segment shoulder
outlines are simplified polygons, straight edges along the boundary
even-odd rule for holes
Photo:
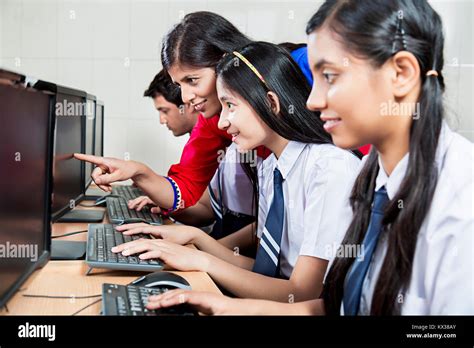
[[[330,144],[308,144],[306,151],[306,166],[310,171],[319,170],[336,170],[351,173],[357,171],[360,165],[361,161],[351,152],[337,147],[337,146]]]
[[[438,170],[438,178],[434,195],[428,215],[426,233],[429,239],[436,237],[436,239],[451,238],[458,240],[471,237],[474,224],[474,218],[472,213],[473,199],[473,193],[474,147],[472,143],[460,135],[450,131],[448,140],[444,143],[442,138],[441,146],[445,147],[441,157],[437,160]]]

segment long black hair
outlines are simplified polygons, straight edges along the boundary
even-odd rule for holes
[[[285,139],[309,143],[332,143],[331,136],[323,129],[323,123],[320,118],[320,113],[311,111],[306,108],[306,101],[310,93],[310,89],[303,74],[286,49],[267,42],[253,42],[238,50],[259,72],[263,76],[265,83],[261,82],[255,73],[235,55],[231,54],[226,55],[216,67],[216,73],[226,87],[246,100],[267,126]],[[278,115],[274,113],[269,102],[267,94],[270,90],[278,96],[280,104],[280,111]]]
[[[349,51],[368,60],[375,67],[380,67],[395,54],[402,50],[410,52],[415,56],[420,67],[421,90],[418,101],[420,108],[420,119],[413,120],[410,128],[409,160],[406,174],[396,195],[387,207],[382,224],[388,239],[387,251],[374,292],[370,312],[374,315],[400,314],[404,294],[410,283],[413,261],[418,233],[427,214],[437,183],[437,169],[435,163],[435,156],[444,113],[442,101],[444,82],[442,73],[444,36],[442,30],[442,21],[426,0],[371,0],[347,1],[327,0],[309,21],[306,31],[309,34],[325,25],[334,32]],[[344,245],[356,245],[361,244],[368,227],[376,177],[379,169],[377,151],[373,148],[365,165],[358,177],[351,193],[350,201],[354,214],[353,219],[342,243]],[[326,277],[323,295],[326,312],[338,316],[343,295],[344,279],[355,258],[336,257]],[[437,70],[439,77],[425,75],[429,70]]]
[[[215,13],[204,11],[189,13],[183,19],[183,20],[172,28],[163,39],[161,54],[161,59],[163,67],[167,70],[172,66],[177,63],[193,67],[215,67],[224,54],[230,52],[251,42],[249,38],[242,33],[231,23],[223,17]]]
[[[286,49],[270,43],[262,42],[253,42],[238,50],[259,72],[263,76],[265,83],[261,81],[251,69],[234,54],[227,54],[216,67],[216,75],[228,89],[245,99],[268,127],[286,139],[308,143],[333,144],[330,136],[324,129],[319,112],[312,112],[306,108],[306,101],[310,93],[310,88],[303,74]],[[254,187],[254,195],[252,203],[254,212],[258,223],[258,179],[255,167],[244,164],[244,170],[249,173]],[[280,104],[280,111],[278,115],[273,112],[267,94],[270,90],[278,96]]]

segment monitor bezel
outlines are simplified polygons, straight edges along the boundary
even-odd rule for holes
[[[49,261],[51,253],[51,244],[52,222],[51,214],[52,192],[53,187],[52,182],[53,167],[55,115],[54,108],[54,95],[47,91],[35,90],[39,93],[43,93],[49,95],[49,105],[47,133],[46,166],[45,181],[43,187],[44,189],[43,194],[45,198],[43,207],[44,211],[43,224],[43,249],[36,262],[32,263],[30,267],[24,272],[0,298],[0,307],[4,307],[22,285],[31,275],[34,271],[45,266]],[[2,78],[6,76],[2,72],[9,72],[4,70],[0,70],[0,75]]]

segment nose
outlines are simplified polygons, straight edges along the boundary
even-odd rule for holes
[[[315,84],[313,84],[311,92],[307,100],[307,101],[306,105],[309,110],[314,111],[320,111],[326,108],[327,104],[326,95],[326,91],[322,90],[324,89],[319,87],[317,88],[316,89]]]
[[[219,118],[218,124],[218,128],[225,131],[231,126],[231,124],[227,117],[227,113],[223,111],[222,111]]]
[[[166,122],[166,115],[165,117],[164,113],[160,112],[159,115],[160,124],[166,124],[167,120]]]
[[[192,103],[193,101],[196,97],[195,93],[189,88],[187,87],[181,87],[181,96],[183,103],[188,104],[188,103]]]

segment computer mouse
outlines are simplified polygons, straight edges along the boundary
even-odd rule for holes
[[[191,290],[190,284],[182,277],[176,274],[170,272],[162,271],[158,271],[146,275],[134,280],[131,284],[136,286],[151,287],[165,287],[169,289],[180,289]]]

